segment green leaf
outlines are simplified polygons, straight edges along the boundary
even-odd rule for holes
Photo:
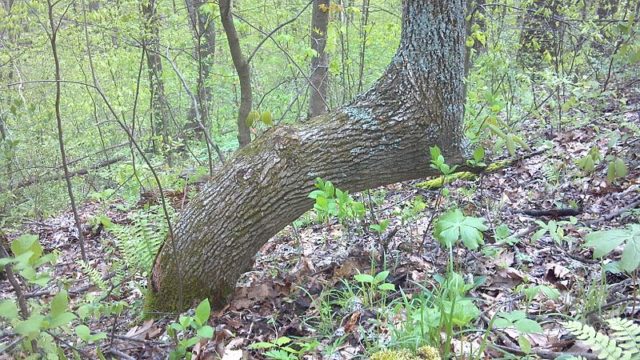
[[[85,325],[77,325],[75,329],[76,335],[81,339],[88,342],[91,337],[91,333],[89,328]]]
[[[9,320],[15,320],[18,316],[18,309],[14,301],[12,300],[3,300],[1,301],[0,302],[0,317]]]
[[[9,258],[0,258],[0,267],[3,267],[9,264],[16,263],[17,261],[16,259],[12,257],[7,257]]]
[[[267,352],[266,351],[265,355],[267,358],[277,360],[295,360],[298,358],[297,357],[285,351],[281,350],[271,350]]]
[[[532,353],[531,352],[532,349],[531,344],[527,338],[521,335],[521,336],[518,337],[518,343],[522,351],[526,354]]]
[[[44,316],[37,313],[33,313],[27,320],[21,321],[15,326],[15,332],[28,338],[32,339],[38,336],[43,328]]]
[[[515,328],[523,334],[540,333],[544,332],[543,331],[542,327],[535,321],[530,319],[521,319],[515,322]]]
[[[198,322],[199,325],[205,324],[208,321],[210,314],[211,307],[208,299],[204,299],[204,300],[200,302],[195,311],[195,317]]]
[[[51,318],[49,322],[49,328],[54,328],[62,326],[67,324],[74,320],[76,317],[73,313],[69,312],[64,312],[56,316]]]
[[[11,244],[11,249],[16,258],[26,253],[31,252],[28,262],[32,263],[38,258],[42,255],[43,250],[38,240],[38,236],[34,235],[26,234],[21,236],[14,240]]]
[[[191,337],[193,338],[188,338],[181,341],[180,340],[180,345],[184,347],[185,349],[189,348],[193,346],[200,341],[200,338],[196,337]]]
[[[256,112],[258,111],[252,110],[248,115],[246,119],[246,123],[248,127],[253,127],[255,123],[259,118],[260,120],[260,113]]]
[[[484,160],[485,156],[485,151],[483,147],[482,146],[478,146],[474,151],[473,155],[473,159],[478,163]]]
[[[356,274],[354,277],[355,280],[362,283],[372,283],[374,282],[374,278],[372,275],[366,274]]]
[[[380,290],[383,291],[395,291],[395,285],[391,283],[384,283],[378,286],[379,291]]]
[[[211,339],[213,336],[214,335],[214,331],[213,327],[206,325],[197,330],[197,335],[202,338]]]
[[[465,216],[459,209],[453,209],[440,217],[435,227],[435,235],[440,243],[448,247],[452,246],[461,239],[466,247],[471,250],[477,249],[479,245],[484,243],[482,232],[489,229],[484,223],[484,219],[480,218],[470,217]]]
[[[560,297],[560,292],[556,289],[550,286],[544,285],[540,285],[539,287],[541,291],[544,296],[551,300],[558,300]]]
[[[53,319],[54,318],[59,315],[67,311],[68,307],[68,298],[66,290],[63,290],[56,294],[53,298],[50,304],[50,309],[51,307],[50,314]]]
[[[291,343],[292,341],[291,339],[285,336],[283,336],[278,338],[273,342],[278,346],[283,346],[283,345]]]
[[[605,256],[630,238],[629,234],[626,230],[619,229],[615,230],[598,231],[588,234],[586,237],[585,247],[594,247],[594,252],[593,254],[594,258],[601,258]]]
[[[385,281],[389,275],[390,272],[386,270],[381,272],[380,272],[376,275],[374,279],[374,283],[380,283]]]
[[[261,122],[268,126],[273,126],[273,121],[272,114],[268,111],[264,111],[260,116],[260,118]]]

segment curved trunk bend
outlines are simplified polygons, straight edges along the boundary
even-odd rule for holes
[[[322,177],[349,191],[357,191],[435,174],[429,165],[428,146],[439,145],[450,163],[461,163],[463,159],[460,148],[463,107],[464,42],[465,32],[463,0],[420,1],[406,0],[404,4],[403,31],[400,48],[386,72],[371,90],[361,95],[348,105],[303,124],[274,128],[238,152],[210,181],[184,211],[175,229],[176,255],[170,246],[164,246],[157,257],[151,278],[150,307],[154,310],[178,310],[178,284],[181,275],[185,291],[183,295],[185,308],[206,297],[217,307],[224,305],[239,276],[252,266],[255,253],[275,234],[312,207],[313,201],[306,196],[313,188],[315,178]],[[175,263],[180,262],[183,274],[177,274]]]

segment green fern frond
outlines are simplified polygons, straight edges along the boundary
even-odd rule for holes
[[[137,270],[143,273],[150,270],[156,254],[163,242],[167,234],[167,228],[166,221],[161,211],[157,207],[153,207],[146,211],[141,211],[130,215],[131,224],[127,225],[121,225],[115,224],[109,227],[108,231],[114,235],[117,241],[118,248],[125,262],[128,266]]]
[[[103,278],[102,274],[98,270],[94,268],[89,264],[83,261],[80,261],[79,264],[82,271],[89,279],[91,282],[93,284],[101,290],[104,290],[108,288],[108,284]]]
[[[611,337],[615,338],[619,344],[618,346],[628,353],[629,353],[632,359],[640,359],[640,325],[639,325],[628,319],[616,318],[607,320],[607,323],[612,331]]]
[[[592,326],[575,321],[571,321],[564,323],[565,327],[580,340],[586,343],[593,351],[597,353],[599,359],[614,360],[634,360],[638,359],[638,353],[633,351],[633,346],[637,346],[637,341],[638,334],[633,330],[637,326],[631,322],[632,328],[627,321],[619,319],[612,319],[615,327],[612,326],[613,334],[609,336],[596,331]],[[617,343],[621,340],[621,344]]]

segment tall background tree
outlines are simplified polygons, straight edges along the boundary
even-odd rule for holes
[[[249,114],[252,110],[253,102],[253,97],[251,81],[251,69],[249,63],[244,55],[241,47],[232,12],[232,0],[221,0],[219,4],[221,21],[224,28],[232,60],[236,70],[240,86],[240,99],[237,120],[238,146],[243,147],[249,144],[251,140],[250,130],[247,121]]]
[[[309,116],[314,117],[325,113],[328,109],[328,101],[327,94],[329,77],[328,70],[328,56],[325,49],[326,47],[329,19],[330,5],[330,0],[314,0],[313,7],[311,25],[311,49],[315,50],[311,63],[310,87],[311,93],[309,101]]]
[[[164,146],[169,145],[170,114],[165,93],[165,87],[163,73],[163,67],[161,53],[163,51],[160,45],[158,4],[158,0],[146,0],[141,2],[141,9],[144,21],[144,28],[143,45],[147,62],[147,67],[149,83],[151,107],[150,118],[154,132],[162,138],[162,142],[154,141],[154,146],[157,151],[162,151]]]

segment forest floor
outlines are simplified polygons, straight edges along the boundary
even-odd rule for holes
[[[223,359],[264,358],[264,352],[247,349],[252,343],[272,341],[283,336],[295,339],[293,346],[316,341],[320,344],[304,358],[350,359],[366,357],[372,344],[384,344],[403,320],[402,314],[388,315],[392,311],[368,306],[356,296],[349,301],[342,295],[354,289],[353,276],[359,273],[376,273],[384,269],[380,257],[381,239],[388,242],[385,269],[391,271],[388,280],[397,289],[387,295],[386,304],[401,300],[400,289],[409,296],[434,285],[437,275],[446,273],[449,256],[432,236],[434,218],[445,208],[455,204],[466,213],[484,217],[489,227],[482,252],[473,252],[460,247],[454,250],[455,270],[467,278],[484,279],[468,293],[483,313],[469,327],[479,330],[462,333],[453,343],[458,353],[482,340],[489,319],[498,311],[525,310],[542,325],[544,333],[528,335],[535,354],[548,358],[561,352],[588,353],[586,345],[571,338],[559,323],[561,316],[588,318],[595,324],[601,314],[589,301],[598,301],[603,311],[614,311],[617,316],[640,318],[640,305],[637,301],[638,281],[623,274],[606,274],[606,284],[599,287],[603,261],[593,260],[592,251],[582,245],[589,230],[616,228],[640,222],[640,158],[640,138],[624,136],[640,126],[640,90],[635,84],[626,88],[623,101],[613,99],[583,125],[553,129],[535,124],[526,132],[531,144],[541,138],[549,140],[534,151],[545,150],[532,157],[521,151],[521,159],[508,167],[470,181],[459,180],[447,186],[449,193],[441,206],[441,191],[420,189],[412,182],[397,184],[355,195],[364,202],[371,203],[376,220],[390,219],[386,233],[378,236],[363,222],[346,228],[335,222],[318,225],[313,214],[308,214],[265,244],[257,256],[254,269],[243,276],[229,305],[222,310],[213,312],[209,323],[216,329],[214,339],[195,345],[194,358],[212,359],[221,354]],[[171,319],[143,320],[139,318],[143,295],[134,284],[146,284],[143,276],[119,285],[118,296],[107,293],[106,301],[124,301],[127,305],[125,312],[88,324],[93,332],[104,331],[109,335],[101,348],[121,358],[164,358],[173,345],[165,330]],[[91,292],[99,296],[105,293],[93,284],[78,265],[80,254],[72,214],[65,213],[57,217],[25,224],[23,231],[38,234],[46,251],[60,251],[60,259],[53,270],[55,279],[67,279],[72,304]],[[96,235],[87,231],[87,250],[90,266],[107,278],[117,254],[113,236],[104,231]],[[603,156],[612,155],[623,158],[629,170],[628,176],[613,183],[606,182],[607,164],[603,161],[587,176],[575,164],[595,146],[599,148]],[[127,215],[114,204],[87,203],[80,209],[84,221],[105,211],[114,223],[127,223]],[[489,342],[518,356],[518,333],[509,330],[489,332]],[[572,204],[580,206],[575,218],[526,215],[527,210],[567,208]],[[550,236],[549,231],[536,241],[530,238],[541,229],[539,220],[548,225],[552,219],[562,231]],[[517,289],[539,286],[543,289],[556,289],[561,296],[556,297],[544,290],[529,298]],[[415,216],[403,218],[418,196],[427,206]],[[13,297],[9,283],[2,279],[0,286],[0,298]],[[52,294],[47,289],[26,294],[30,297],[45,299]],[[489,356],[500,357],[501,353],[496,348],[487,350]],[[618,141],[612,142],[609,134],[618,134]],[[96,354],[89,346],[84,354]]]

